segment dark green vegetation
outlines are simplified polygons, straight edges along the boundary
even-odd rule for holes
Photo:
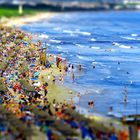
[[[46,10],[37,9],[33,8],[28,8],[27,6],[27,8],[23,6],[23,14],[19,14],[18,10],[18,6],[5,6],[1,5],[0,8],[0,18],[3,17],[8,17],[6,18],[14,17],[18,17],[26,15],[32,15],[37,13],[38,12],[39,12],[48,11]]]

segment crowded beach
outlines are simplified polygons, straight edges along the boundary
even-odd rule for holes
[[[69,64],[66,59],[62,59],[60,55],[56,55],[48,54],[47,49],[41,46],[43,46],[41,41],[34,41],[35,36],[34,36],[19,29],[15,28],[0,26],[0,75],[0,119],[0,139],[17,140],[24,140],[39,139],[46,140],[44,139],[53,140],[64,140],[62,139],[71,140],[89,139],[94,140],[118,140],[128,140],[128,134],[127,130],[116,130],[114,126],[111,123],[108,127],[103,124],[96,121],[77,112],[77,107],[74,103],[73,98],[76,97],[80,98],[81,97],[80,93],[71,90],[63,86],[65,80],[65,76],[69,75],[73,83],[75,79],[75,75],[73,69],[75,68],[73,64]],[[88,103],[91,108],[94,106],[94,102],[92,101]],[[78,71],[80,71],[81,66],[80,65]]]

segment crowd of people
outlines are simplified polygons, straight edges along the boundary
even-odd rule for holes
[[[73,70],[75,65],[70,65],[64,60],[59,56],[54,57],[54,55],[46,54],[46,50],[42,48],[42,44],[41,41],[35,42],[32,40],[33,36],[20,30],[15,28],[5,27],[1,26],[0,29],[0,78],[1,82],[0,89],[0,102],[1,106],[0,113],[1,111],[0,122],[0,137],[4,139],[4,138],[10,135],[10,139],[17,140],[31,139],[32,133],[25,135],[28,129],[31,131],[37,130],[43,132],[48,140],[64,140],[62,139],[73,140],[85,139],[96,140],[128,140],[128,135],[127,131],[120,131],[119,134],[115,131],[114,127],[107,128],[102,124],[97,124],[92,120],[81,115],[76,112],[76,106],[71,102],[67,102],[65,99],[63,102],[59,102],[55,97],[52,101],[48,99],[48,93],[48,87],[50,83],[56,84],[57,81],[61,81],[63,85],[65,74],[71,72],[72,74],[72,81],[75,82],[75,76]],[[59,74],[54,74],[53,70],[49,73],[47,78],[40,74],[42,70],[48,69],[52,69],[53,65],[55,66]],[[10,121],[8,112],[12,113],[16,125],[16,119],[20,121],[20,124],[25,126],[24,131],[17,131],[22,130],[22,126],[17,127]],[[91,108],[94,104],[93,101],[89,101],[89,105]],[[14,127],[16,127],[16,133],[14,133]],[[79,65],[79,70],[81,70],[81,65]],[[3,118],[7,118],[6,120]],[[5,122],[9,122],[9,124]]]

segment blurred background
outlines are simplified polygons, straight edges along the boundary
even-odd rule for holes
[[[10,5],[10,8],[13,8],[13,11],[19,4],[21,9],[22,5],[23,6],[26,8],[45,10],[52,11],[66,11],[91,10],[114,10],[131,9],[139,9],[140,7],[140,1],[138,0],[0,0],[0,6],[1,11],[0,13],[1,15],[3,11],[4,13],[4,9],[2,8],[7,7],[7,9]],[[12,14],[12,10],[8,15],[8,11],[7,10],[6,16],[10,16]],[[19,11],[21,12],[20,14],[23,12]],[[28,11],[29,13],[29,10]]]

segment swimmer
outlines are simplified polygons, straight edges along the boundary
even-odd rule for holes
[[[82,66],[83,65],[79,64],[79,68],[78,68],[80,72],[82,70]]]
[[[124,98],[124,103],[127,103],[127,95],[125,95]]]
[[[74,65],[72,63],[72,69],[74,69]]]
[[[93,69],[97,68],[95,67],[97,66],[93,65]]]

